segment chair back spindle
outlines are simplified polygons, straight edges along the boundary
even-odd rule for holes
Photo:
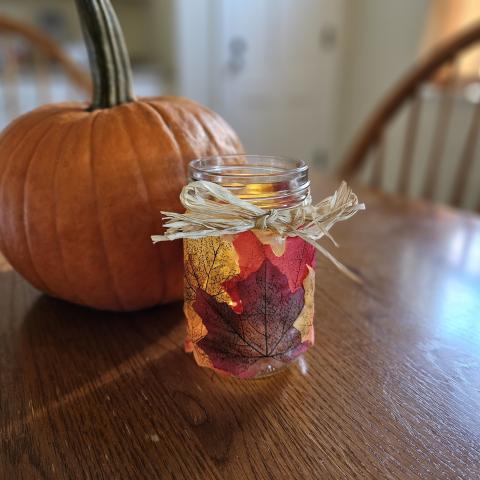
[[[376,188],[380,188],[383,178],[384,173],[385,151],[385,141],[384,134],[380,133],[376,143],[373,147],[373,167],[371,179],[371,183],[372,187]]]
[[[5,39],[2,43],[3,51],[3,82],[4,87],[3,92],[3,102],[6,114],[9,118],[15,118],[20,112],[20,97],[18,85],[19,75],[19,66],[16,60],[14,48],[11,39]]]
[[[464,148],[460,160],[454,182],[453,190],[450,202],[453,206],[460,206],[465,195],[465,191],[468,177],[473,165],[474,155],[478,139],[480,123],[480,102],[477,102],[474,110],[468,131]]]
[[[36,100],[39,105],[49,103],[53,101],[51,93],[51,83],[53,81],[49,67],[43,56],[40,52],[36,51],[34,52],[35,78],[37,87],[36,90]]]
[[[455,92],[458,79],[458,64],[455,60],[451,62],[446,83],[447,88],[442,90],[432,141],[428,158],[424,185],[423,188],[423,197],[429,200],[433,200],[437,191],[438,185],[439,171],[441,170],[444,157],[444,150],[449,129],[451,115],[454,102]]]
[[[413,159],[417,139],[419,118],[420,114],[421,104],[420,96],[418,92],[414,92],[411,102],[410,111],[408,117],[407,125],[405,133],[405,138],[400,172],[397,190],[400,193],[404,195],[408,194],[410,182]]]

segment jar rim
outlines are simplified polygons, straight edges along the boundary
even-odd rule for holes
[[[305,161],[301,159],[295,159],[291,157],[279,155],[252,154],[234,153],[236,154],[214,155],[202,157],[190,161],[189,166],[189,173],[191,177],[194,172],[209,174],[209,173],[213,173],[211,166],[208,168],[208,164],[213,165],[213,162],[223,159],[227,160],[231,159],[232,160],[240,157],[249,160],[257,159],[258,160],[270,160],[284,162],[290,162],[292,167],[282,172],[272,172],[261,174],[256,174],[251,176],[278,176],[280,175],[300,173],[307,171],[309,167]],[[223,176],[238,176],[238,174],[225,172],[218,173],[214,172]],[[236,166],[240,166],[244,165],[247,168],[252,165],[247,163],[241,164],[240,163]],[[216,164],[219,167],[224,166],[229,164],[221,165]]]
[[[191,161],[188,168],[190,181],[209,181],[223,186],[239,197],[263,207],[274,208],[286,208],[300,204],[309,196],[310,184],[308,173],[309,167],[305,161],[277,155],[257,155],[238,153],[235,154],[217,155],[202,157]]]

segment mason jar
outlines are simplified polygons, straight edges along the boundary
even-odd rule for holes
[[[213,369],[220,373],[240,378],[258,378],[272,374],[290,365],[314,343],[314,328],[315,248],[300,237],[284,237],[262,225],[254,229],[234,235],[225,235],[184,240],[185,288],[184,308],[187,324],[186,350],[192,352],[198,365]],[[291,209],[298,208],[310,200],[308,167],[303,161],[273,156],[229,155],[204,158],[192,161],[189,166],[189,181],[205,180],[223,186],[236,196],[266,210]]]

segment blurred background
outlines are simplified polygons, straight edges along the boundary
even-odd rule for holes
[[[480,18],[480,0],[112,0],[125,32],[134,68],[136,94],[141,95],[181,94],[190,97],[218,111],[236,129],[249,153],[270,153],[304,158],[313,168],[334,170],[338,168],[348,147],[370,113],[399,78],[423,55],[439,42]],[[0,14],[36,27],[48,34],[84,69],[89,69],[73,0],[0,0]],[[0,87],[16,102],[7,99],[1,107],[0,124],[1,128],[14,116],[43,102],[85,97],[81,90],[73,88],[62,75],[53,73],[53,88],[42,96],[34,95],[27,67],[21,80],[9,65],[8,56],[0,59],[5,78]],[[472,110],[480,100],[480,84],[476,81],[480,68],[480,56],[470,57],[468,74],[476,78],[455,97],[452,118],[460,128],[452,129],[446,158],[457,158],[456,150],[461,148]],[[425,94],[426,101],[422,111],[422,138],[431,138],[440,101],[433,85]],[[389,134],[388,155],[398,155],[405,115],[399,115]],[[7,47],[10,57],[28,57],[27,47],[21,43]],[[440,179],[438,201],[447,198],[447,188]],[[387,169],[384,188],[393,190],[393,177]],[[414,163],[413,179],[423,165],[420,159]],[[416,149],[418,157],[427,157],[420,141]],[[465,200],[468,208],[475,200],[473,194]],[[480,181],[480,167],[471,174]],[[450,173],[446,159],[445,184]]]

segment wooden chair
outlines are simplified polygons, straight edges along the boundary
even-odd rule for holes
[[[401,159],[396,169],[394,190],[403,195],[411,195],[412,169],[420,136],[419,131],[422,107],[425,103],[425,91],[434,84],[438,106],[432,134],[428,135],[430,142],[423,155],[425,164],[417,195],[427,199],[435,199],[439,185],[439,175],[445,164],[444,152],[451,124],[452,109],[459,94],[465,87],[458,75],[458,67],[461,57],[480,43],[480,21],[439,46],[411,69],[398,83],[380,104],[370,117],[349,149],[340,170],[342,177],[349,179],[359,176],[370,162],[371,173],[369,182],[372,187],[382,188],[386,165],[385,159],[387,130],[404,109],[407,109]],[[459,134],[464,136],[453,174],[449,173],[450,184],[443,200],[455,206],[461,206],[465,199],[465,190],[473,170],[480,124],[480,94],[477,99],[470,103],[472,111],[466,125],[462,125]],[[473,207],[480,210],[479,188],[474,192],[477,196]],[[477,85],[480,90],[480,78],[476,78]],[[425,134],[420,140],[427,139]]]
[[[76,65],[65,53],[56,42],[40,31],[24,23],[0,16],[0,107],[1,114],[0,123],[0,128],[24,111],[54,100],[60,100],[53,95],[53,89],[60,83],[67,85],[63,101],[71,94],[73,98],[87,98],[91,89],[91,84],[89,75]]]

